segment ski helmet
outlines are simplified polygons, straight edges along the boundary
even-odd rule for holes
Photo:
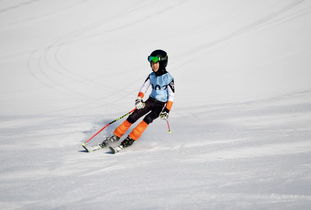
[[[167,65],[168,61],[168,56],[166,52],[162,50],[159,49],[154,51],[149,55],[151,56],[148,56],[148,61],[151,62],[159,62],[160,64],[160,69],[165,69]]]

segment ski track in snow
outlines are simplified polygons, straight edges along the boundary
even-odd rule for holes
[[[77,1],[56,1],[52,4],[39,0],[11,1],[0,0],[0,105],[0,209],[220,209],[303,209],[309,209],[311,205],[311,111],[310,61],[310,42],[311,2],[301,0],[272,0],[254,1],[238,0],[234,2],[220,1],[120,1],[111,2]],[[106,150],[89,153],[84,152],[80,144],[103,126],[131,109],[137,92],[148,73],[149,67],[145,60],[149,52],[156,48],[167,49],[170,57],[169,70],[175,77],[176,87],[176,99],[170,118],[172,133],[168,134],[165,122],[157,119],[132,147],[123,152],[113,155]],[[122,119],[95,137],[91,144],[96,144],[112,132]]]

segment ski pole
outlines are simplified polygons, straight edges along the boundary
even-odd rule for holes
[[[172,133],[171,128],[170,130],[170,125],[168,119],[165,119],[167,125],[168,131],[168,133]]]
[[[136,108],[133,109],[127,113],[116,119],[110,122],[103,127],[94,134],[86,141],[83,143],[85,144],[89,143],[91,140],[101,132],[110,125],[119,120],[125,117],[130,114],[136,110]]]

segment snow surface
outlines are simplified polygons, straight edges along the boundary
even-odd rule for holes
[[[214,0],[200,1],[174,0],[168,1],[134,0],[124,1],[66,0],[0,0],[0,209],[209,209],[225,210],[232,209],[310,209],[311,201],[311,0]],[[172,133],[168,134],[165,122],[157,119],[133,146],[125,152],[114,155],[101,151],[90,153],[84,153],[79,144],[107,123],[132,109],[137,92],[150,71],[146,58],[151,51],[158,48],[166,50],[169,54],[168,70],[175,78],[176,98],[170,118]],[[99,142],[122,121],[117,121],[92,141]]]

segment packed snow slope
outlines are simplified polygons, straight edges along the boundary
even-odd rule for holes
[[[218,209],[248,210],[253,209],[310,209],[311,203],[311,7],[311,0],[216,0],[198,1],[176,0],[168,1],[134,0],[124,1],[66,0],[0,0],[0,209],[151,209]],[[83,152],[80,144],[107,123],[132,109],[138,90],[151,70],[146,57],[155,49],[165,49],[169,55],[168,71],[174,76],[176,92],[174,106],[169,118],[173,132],[169,134],[164,120],[156,120],[136,143],[126,151],[115,155],[109,154],[105,150],[92,153]],[[121,120],[102,132],[92,143],[98,142],[111,133]]]

